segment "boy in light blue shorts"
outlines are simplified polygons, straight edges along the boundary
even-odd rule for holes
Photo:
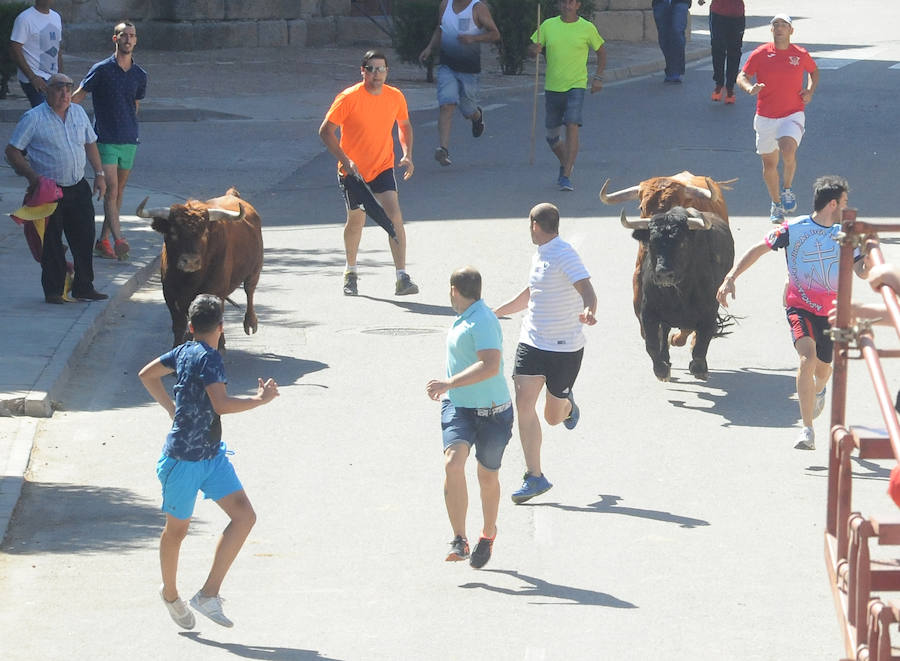
[[[276,381],[258,379],[258,393],[252,397],[232,397],[227,394],[223,360],[216,348],[222,332],[223,304],[219,297],[201,293],[193,301],[188,309],[189,326],[194,338],[147,364],[138,375],[150,394],[169,414],[173,422],[157,467],[157,474],[161,483],[166,523],[160,539],[160,556],[162,579],[160,594],[173,620],[184,629],[192,629],[196,618],[179,595],[175,584],[180,546],[187,533],[198,491],[203,491],[205,498],[214,500],[230,518],[217,546],[211,570],[205,583],[189,602],[193,608],[222,626],[231,627],[234,623],[224,615],[218,590],[256,520],[255,512],[227,456],[225,443],[221,441],[220,415],[248,410],[269,402],[279,394]],[[175,398],[173,402],[162,382],[162,377],[176,373]]]

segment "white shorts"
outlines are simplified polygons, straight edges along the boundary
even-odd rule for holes
[[[805,131],[805,114],[802,110],[782,118],[771,118],[755,115],[753,125],[756,132],[756,152],[761,155],[771,153],[779,150],[778,139],[784,137],[792,137],[799,146]]]

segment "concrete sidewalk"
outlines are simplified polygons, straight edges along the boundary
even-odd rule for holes
[[[0,221],[0,278],[6,286],[4,303],[5,341],[0,347],[0,528],[4,532],[18,497],[38,424],[32,417],[49,417],[68,379],[70,366],[120,304],[158,270],[161,239],[144,221],[126,213],[122,217],[123,230],[131,246],[129,261],[94,259],[95,289],[109,295],[108,301],[51,306],[44,303],[40,283],[40,266],[32,259],[19,226],[10,220]],[[150,74],[149,96],[141,106],[142,122],[193,122],[232,116],[262,120],[285,119],[301,121],[304,129],[289,146],[308,162],[323,150],[315,130],[335,94],[357,75],[362,48],[327,48],[286,51],[282,49],[232,49],[184,53],[155,51],[141,52],[136,59]],[[663,61],[656,43],[608,42],[607,83],[662,71]],[[390,82],[405,91],[411,110],[437,108],[433,85],[426,82],[424,69],[392,60]],[[481,85],[484,98],[500,101],[506,91],[532,87],[534,79],[533,62],[521,76],[502,76],[492,56],[486,53]],[[141,188],[138,172],[126,189],[122,209],[131,212],[146,195],[153,195],[153,205],[180,201],[178,173],[173,173],[170,192]],[[26,183],[4,163],[0,168],[0,196],[4,215],[20,206]],[[19,116],[29,107],[23,96],[12,96],[0,104],[0,117],[8,139]],[[91,65],[109,54],[95,53],[66,56],[66,71],[78,82]],[[688,43],[687,58],[694,61],[709,55],[708,41],[702,36]],[[102,203],[96,202],[98,230],[102,221]],[[187,144],[190,124],[186,124],[183,138]],[[225,138],[240,142],[240,134]],[[22,94],[15,84],[12,92]]]

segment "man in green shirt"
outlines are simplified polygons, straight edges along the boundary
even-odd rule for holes
[[[596,72],[591,76],[590,93],[601,91],[606,61],[604,40],[599,34],[594,24],[578,15],[581,5],[580,0],[559,0],[560,15],[542,22],[537,31],[531,37],[531,54],[535,55],[544,50],[546,62],[545,87],[545,124],[547,141],[560,163],[557,183],[561,191],[572,191],[571,175],[579,147],[579,128],[582,123],[582,107],[588,80],[587,64],[589,49],[597,52]],[[561,140],[563,125],[565,129],[565,140]]]

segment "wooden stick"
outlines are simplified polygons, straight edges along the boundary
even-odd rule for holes
[[[540,56],[541,5],[539,0],[537,4],[537,41],[539,47],[535,57],[535,76],[532,119],[531,130],[530,153],[529,164],[534,166],[535,152],[535,145],[536,125],[538,90],[539,84]]]

